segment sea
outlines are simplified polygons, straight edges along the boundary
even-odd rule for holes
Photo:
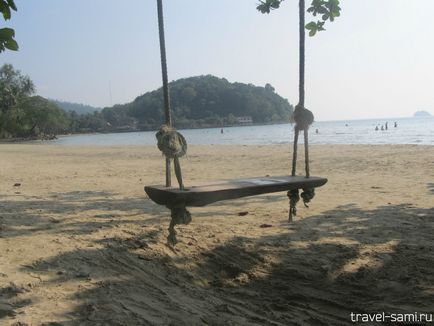
[[[309,131],[309,143],[314,144],[403,144],[434,145],[434,117],[415,117],[413,118],[373,119],[361,120],[333,121],[314,122]],[[293,142],[293,124],[276,124],[274,125],[262,125],[179,130],[187,140],[188,144],[197,145],[223,145],[227,144],[246,145],[289,144]],[[101,146],[132,145],[156,145],[155,130],[146,132],[109,133],[101,134],[85,134],[65,136],[61,136],[56,140],[47,142],[54,145],[97,145]],[[301,134],[300,143],[304,142]],[[384,128],[387,122],[388,128]]]

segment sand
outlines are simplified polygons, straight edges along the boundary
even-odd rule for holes
[[[351,324],[350,313],[389,312],[393,313],[434,312],[434,147],[402,145],[396,146],[340,145],[311,147],[312,175],[326,176],[330,181],[319,190],[309,209],[299,206],[298,215],[292,223],[287,223],[288,201],[284,192],[217,203],[203,208],[192,208],[192,224],[177,226],[179,243],[173,249],[166,245],[169,211],[148,200],[143,190],[143,185],[164,183],[164,160],[156,147],[85,147],[19,144],[0,144],[0,325],[7,325],[182,325],[334,325]],[[190,146],[188,157],[181,161],[186,185],[215,179],[286,174],[290,169],[291,146]],[[299,171],[304,171],[300,160]]]

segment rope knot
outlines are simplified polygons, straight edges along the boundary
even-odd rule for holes
[[[169,234],[167,240],[169,245],[175,245],[177,241],[176,236],[175,226],[178,224],[189,224],[192,220],[190,212],[186,209],[185,205],[178,205],[180,206],[176,206],[170,207],[171,211],[171,221],[169,227]]]
[[[187,150],[187,143],[183,135],[177,131],[173,128],[167,125],[162,125],[159,130],[156,134],[157,141],[157,145],[160,151],[168,158],[177,158],[181,157],[185,155]]]
[[[308,189],[303,189],[303,192],[301,194],[302,200],[303,198],[303,202],[305,206],[305,207],[309,207],[308,204],[314,197],[315,195],[315,190],[314,188],[310,188]]]
[[[300,199],[299,190],[297,189],[293,189],[287,192],[287,196],[289,197],[290,202],[289,217],[289,221],[292,221],[292,217],[295,216],[296,216],[297,212],[296,206],[298,202]]]
[[[305,108],[301,105],[297,104],[293,113],[293,118],[296,124],[297,129],[300,130],[307,130],[314,120],[314,116],[312,112]]]

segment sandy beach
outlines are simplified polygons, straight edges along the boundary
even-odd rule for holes
[[[291,224],[287,222],[288,200],[284,192],[221,202],[205,207],[191,209],[193,220],[191,224],[178,226],[178,243],[174,249],[166,245],[170,215],[168,210],[155,204],[146,197],[143,186],[164,183],[164,160],[156,147],[90,147],[20,144],[0,144],[0,325],[166,325],[334,325],[351,324],[350,313],[434,313],[434,147],[405,145],[385,146],[353,145],[311,146],[311,174],[327,177],[329,182],[318,191],[309,209],[299,206],[298,215]],[[291,147],[287,145],[249,146],[191,146],[182,166],[186,185],[218,179],[289,174]],[[303,160],[299,160],[299,172],[303,172]]]

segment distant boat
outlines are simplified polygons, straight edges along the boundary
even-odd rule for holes
[[[421,111],[423,110],[415,112],[413,116],[416,117],[430,117],[432,116],[429,112],[425,111]]]

